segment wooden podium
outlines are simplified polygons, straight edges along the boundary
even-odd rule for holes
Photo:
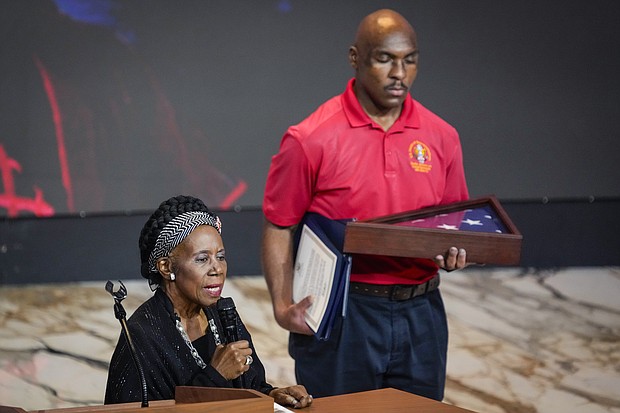
[[[414,413],[475,413],[475,412],[392,388],[381,389],[315,399],[309,408],[294,411],[301,413],[403,413],[409,412]]]
[[[149,407],[142,408],[140,402],[105,405],[27,411],[18,407],[0,406],[0,413],[112,413],[116,412],[129,413],[166,413],[170,412],[189,413],[208,413],[212,412],[223,413],[248,413],[252,412],[267,413],[274,413],[274,399],[255,390],[241,389],[177,386],[175,390],[175,400],[149,401]]]
[[[108,413],[112,412],[133,413],[166,413],[170,412],[207,413],[213,412],[224,413],[243,413],[258,412],[270,413],[274,412],[274,400],[270,397],[253,390],[194,387],[176,387],[175,400],[151,401],[148,407],[142,408],[140,402],[121,404],[42,410],[32,410],[30,413],[38,412],[61,413]],[[400,413],[404,412],[427,413],[466,413],[471,411],[392,388],[386,388],[377,390],[320,398],[315,399],[310,407],[300,410],[292,409],[288,410],[303,413],[324,413],[328,412],[341,413]],[[0,406],[0,413],[29,413],[21,408],[4,406]]]
[[[149,402],[149,407],[140,407],[140,402],[130,403],[42,410],[33,410],[29,412],[18,407],[0,406],[0,413],[31,413],[38,412],[61,413],[110,413],[114,412],[125,413],[149,413],[153,412],[162,413],[174,412],[189,413],[245,413],[256,412],[273,413],[274,409],[273,398],[253,390],[233,389],[225,389],[206,387],[185,387],[181,386],[176,388],[175,400],[162,400]],[[310,407],[300,410],[288,409],[300,413],[374,413],[378,412],[387,413],[413,412],[418,413],[466,413],[471,411],[399,390],[389,388],[314,399]]]

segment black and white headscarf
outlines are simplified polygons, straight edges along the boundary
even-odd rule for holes
[[[221,222],[218,216],[212,213],[208,212],[191,211],[180,214],[171,220],[162,230],[158,236],[154,247],[149,256],[148,263],[150,272],[157,272],[157,262],[160,258],[167,257],[173,249],[177,246],[196,228],[201,225],[209,225],[215,228],[221,235]]]

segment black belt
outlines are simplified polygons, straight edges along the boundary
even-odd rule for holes
[[[388,298],[395,301],[400,301],[407,300],[437,289],[440,283],[440,276],[437,274],[427,282],[415,285],[381,285],[356,282],[350,282],[350,292],[366,295]]]

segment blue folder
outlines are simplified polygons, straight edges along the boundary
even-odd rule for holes
[[[337,315],[341,313],[343,318],[346,314],[346,306],[352,260],[351,254],[343,253],[344,238],[346,225],[352,219],[340,220],[333,220],[316,213],[307,213],[299,225],[294,236],[294,247],[293,256],[296,257],[303,227],[307,225],[319,238],[337,257],[333,282],[325,314],[315,335],[318,340],[326,340],[330,337],[331,330]]]

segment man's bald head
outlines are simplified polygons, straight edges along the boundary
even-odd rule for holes
[[[407,36],[413,44],[417,45],[417,36],[412,26],[401,14],[389,9],[383,9],[372,13],[365,17],[360,23],[356,34],[354,46],[360,54],[366,54],[380,43],[387,37],[396,33]]]

